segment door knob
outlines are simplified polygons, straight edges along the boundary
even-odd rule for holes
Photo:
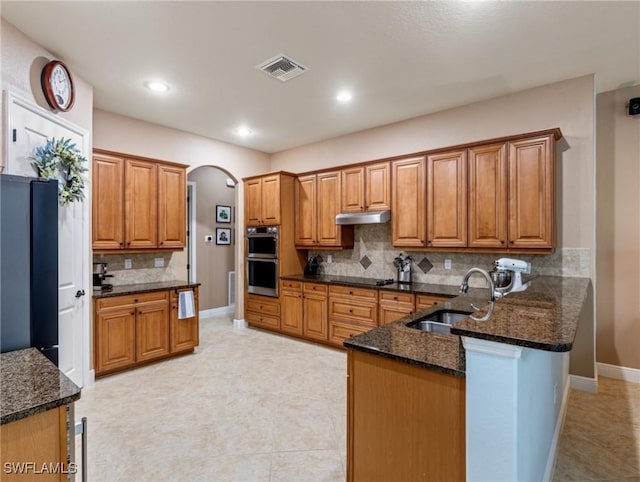
[[[85,290],[78,290],[75,295],[75,298],[79,298],[85,295]]]

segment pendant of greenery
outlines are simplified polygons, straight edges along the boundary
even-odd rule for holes
[[[53,138],[48,140],[44,146],[36,147],[32,164],[40,177],[58,180],[59,203],[65,205],[84,199],[84,189],[85,183],[82,173],[87,172],[89,168],[85,167],[87,159],[82,156],[71,140],[62,138],[58,139]]]

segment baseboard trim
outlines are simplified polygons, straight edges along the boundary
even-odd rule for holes
[[[568,399],[570,390],[570,383],[566,383],[563,392],[561,404],[557,419],[552,441],[545,470],[543,481],[548,482],[552,480],[555,472],[555,464],[556,464],[560,438],[564,424],[568,405]]]
[[[248,328],[248,323],[243,319],[234,319],[233,322],[233,327],[242,329],[243,328]]]
[[[235,305],[229,305],[227,306],[199,311],[200,318],[205,318],[212,317],[221,316],[233,313],[235,309]]]
[[[584,377],[575,375],[569,375],[570,379],[570,387],[573,389],[590,393],[596,394],[598,390],[598,384],[597,379],[593,378]]]
[[[627,367],[619,366],[603,363],[596,363],[598,374],[599,375],[606,377],[625,381],[633,383],[640,383],[640,369],[636,369]]]

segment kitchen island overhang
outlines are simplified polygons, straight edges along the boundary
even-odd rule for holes
[[[569,383],[569,353],[572,348],[580,319],[584,314],[589,291],[593,289],[589,279],[540,276],[533,279],[527,291],[512,294],[496,303],[492,317],[488,321],[479,322],[466,318],[453,326],[449,335],[422,332],[406,327],[408,323],[440,309],[431,308],[345,341],[344,346],[350,350],[357,350],[465,378],[466,434],[466,480],[550,480],[553,475],[557,446],[567,402]],[[468,308],[469,298],[461,296],[448,301],[452,309]],[[399,340],[406,340],[413,347],[409,349]],[[444,349],[447,353],[435,353]]]

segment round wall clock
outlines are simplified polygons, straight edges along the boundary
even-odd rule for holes
[[[74,101],[74,87],[71,75],[67,67],[60,61],[55,60],[46,64],[42,71],[41,78],[41,82],[45,98],[52,109],[66,112],[72,108]]]

